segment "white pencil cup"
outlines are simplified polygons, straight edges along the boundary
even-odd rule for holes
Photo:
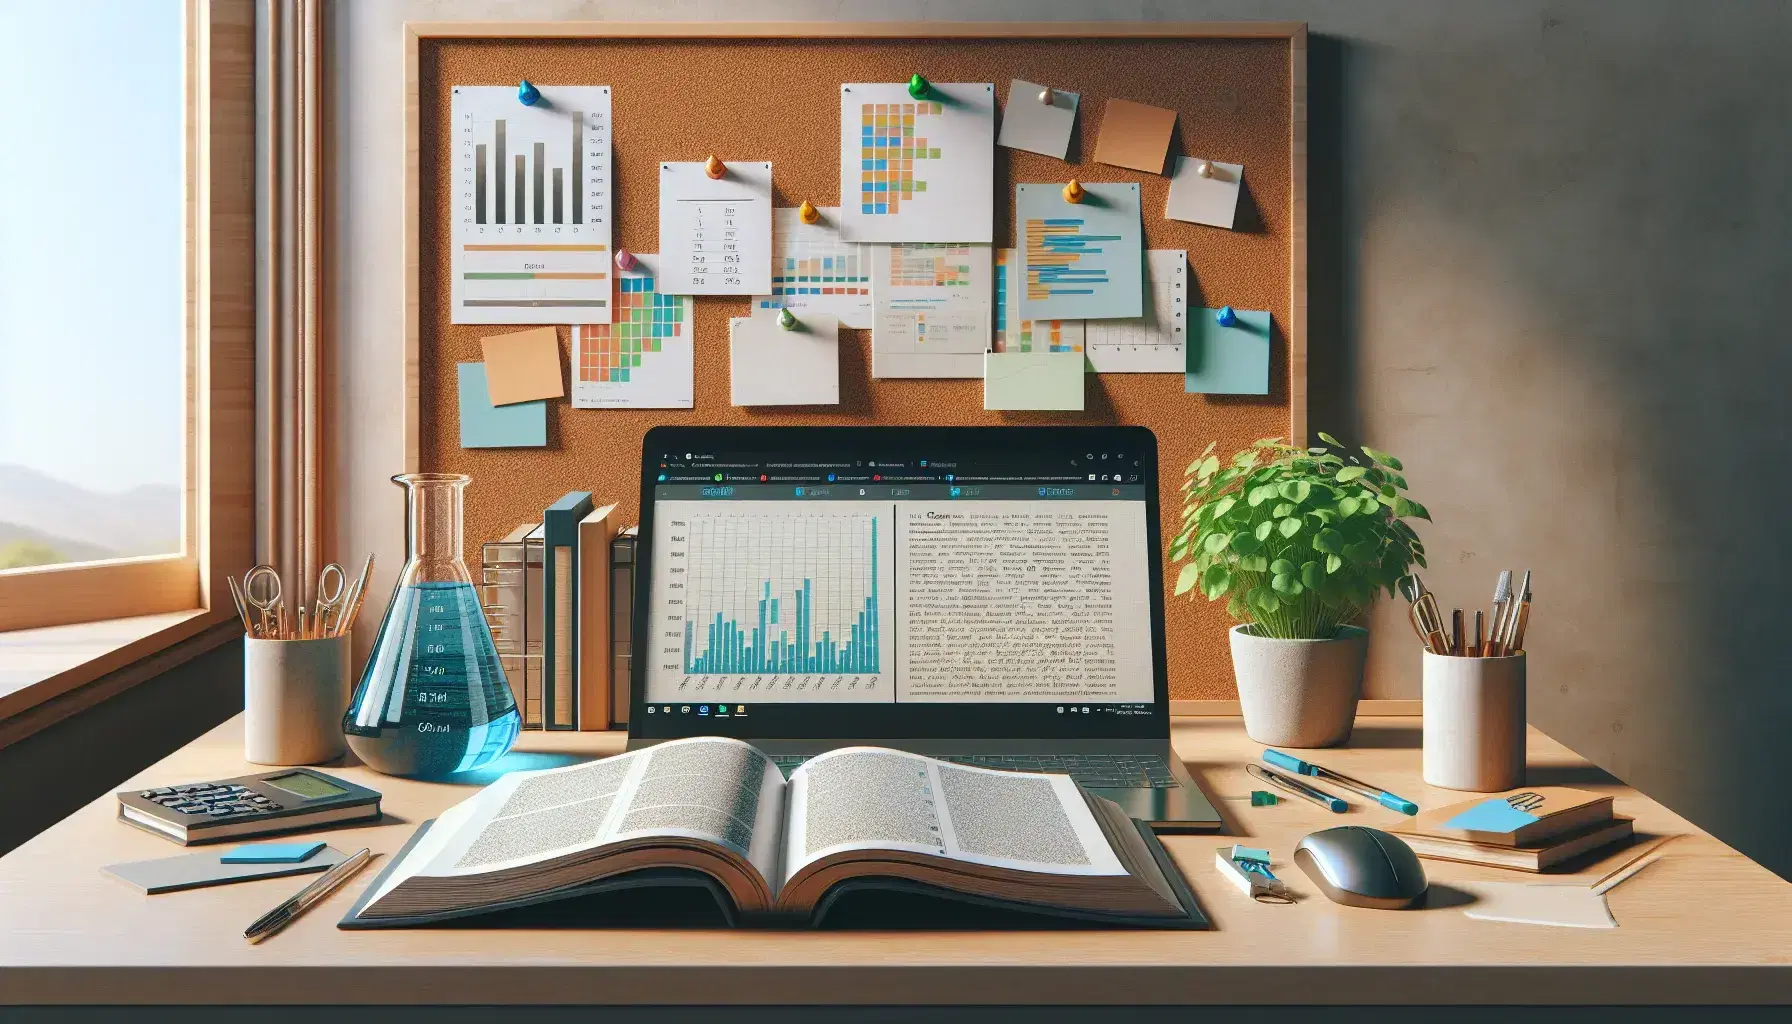
[[[347,751],[341,723],[351,696],[349,688],[351,633],[331,638],[296,640],[244,638],[245,759],[252,763],[277,766],[318,764],[339,758]]]
[[[1505,657],[1460,657],[1435,654],[1423,651],[1423,777],[1426,784],[1448,789],[1494,793],[1524,785],[1526,757],[1526,658],[1523,652]]]

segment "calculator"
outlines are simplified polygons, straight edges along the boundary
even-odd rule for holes
[[[120,820],[187,846],[231,838],[235,840],[374,820],[381,816],[380,793],[313,769],[296,768],[217,781],[118,792]]]

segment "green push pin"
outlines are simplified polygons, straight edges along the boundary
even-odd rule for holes
[[[908,93],[915,99],[920,100],[925,99],[930,95],[932,86],[919,72],[911,75],[908,85]]]
[[[778,321],[781,328],[788,331],[797,329],[800,325],[800,321],[794,316],[788,308],[783,308],[779,314]]]

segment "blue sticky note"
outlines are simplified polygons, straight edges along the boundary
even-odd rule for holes
[[[1539,820],[1536,816],[1512,807],[1503,799],[1493,798],[1479,803],[1444,823],[1446,828],[1496,833],[1509,833]]]
[[[1253,395],[1269,395],[1271,315],[1268,311],[1234,310],[1236,320],[1233,326],[1220,326],[1215,309],[1210,309],[1189,318],[1193,329],[1187,346],[1185,388],[1186,393]]]
[[[220,857],[220,863],[300,863],[310,858],[327,845],[324,841],[308,841],[304,842],[258,844],[241,846],[227,852]]]
[[[485,367],[482,362],[458,363],[458,398],[461,448],[546,447],[546,401],[530,401],[495,407],[490,402]]]

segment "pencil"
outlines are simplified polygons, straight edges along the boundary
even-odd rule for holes
[[[1452,612],[1451,635],[1451,654],[1457,656],[1464,656],[1467,652],[1464,646],[1464,613],[1462,609],[1456,607]]]
[[[1473,646],[1471,652],[1471,656],[1484,656],[1484,611],[1476,609],[1474,616]]]

